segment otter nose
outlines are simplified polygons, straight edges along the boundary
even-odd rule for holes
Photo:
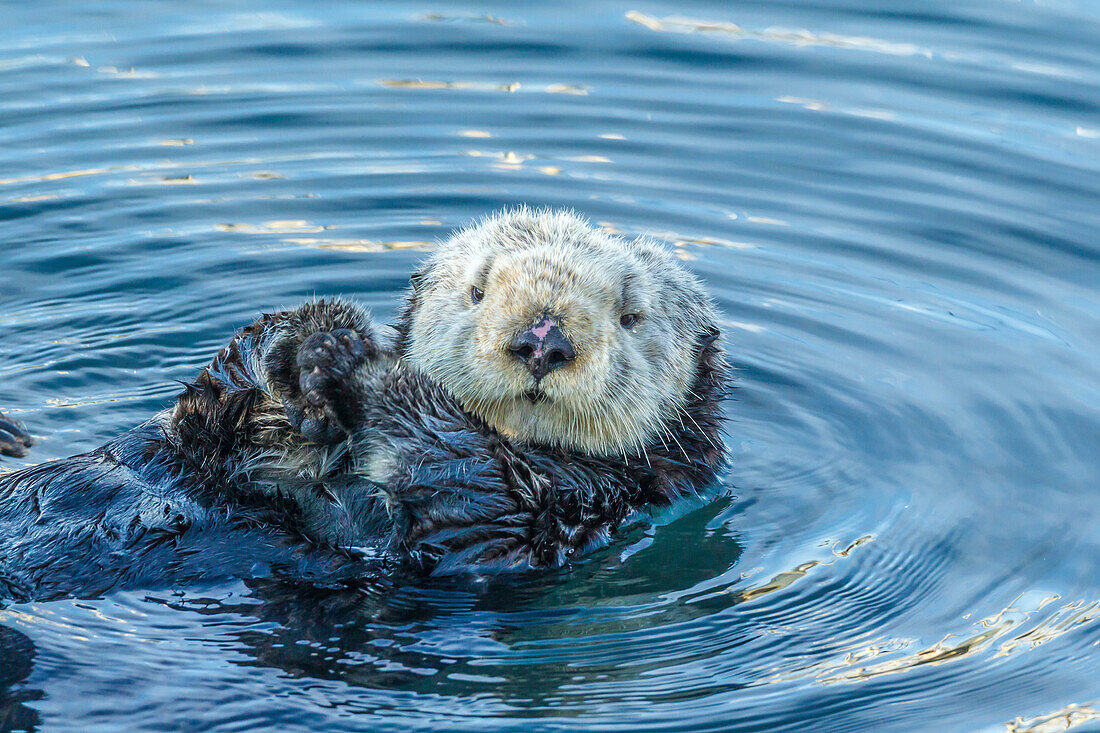
[[[511,343],[510,349],[514,356],[528,368],[537,380],[554,370],[565,365],[576,357],[573,346],[563,333],[559,325],[553,318],[544,315],[537,324],[518,334]]]

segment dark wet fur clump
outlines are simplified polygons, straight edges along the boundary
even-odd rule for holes
[[[34,441],[21,423],[0,413],[0,455],[19,457],[25,456],[28,450],[32,446]]]

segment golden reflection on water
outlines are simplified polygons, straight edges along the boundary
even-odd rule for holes
[[[562,158],[565,160],[574,162],[595,163],[612,163],[613,161],[605,156],[595,155],[582,155]]]
[[[821,684],[855,683],[928,665],[938,665],[973,655],[992,651],[992,659],[1026,652],[1095,622],[1100,615],[1100,601],[1077,600],[1043,612],[1061,598],[1058,594],[1022,593],[1004,610],[973,623],[970,635],[958,636],[948,632],[939,641],[909,653],[904,653],[919,642],[914,639],[883,639],[845,652],[839,659],[826,660],[775,675],[768,681],[779,682],[810,678]],[[790,587],[816,567],[834,564],[835,560],[815,560],[802,563],[789,570],[778,573],[765,582],[748,588],[728,588],[688,599],[689,604],[708,600],[723,594],[732,596],[735,604],[744,603]],[[1040,733],[1068,730],[1083,723],[1100,719],[1095,701],[1084,705],[1071,705],[1057,712],[1029,719],[1019,718],[1005,725],[1007,731]],[[854,549],[874,538],[866,535],[844,549],[832,552],[836,558],[847,557]],[[877,663],[868,662],[885,657]]]
[[[31,182],[46,182],[78,177],[101,175],[107,173],[121,171],[137,170],[139,166],[127,165],[85,169],[46,174],[0,179],[0,185]]]
[[[647,231],[638,232],[657,239],[671,243],[674,247],[682,247],[690,245],[716,246],[734,249],[754,249],[757,245],[751,243],[735,241],[721,238],[704,236],[685,236],[672,231]]]
[[[49,398],[45,400],[45,404],[57,408],[74,408],[98,405],[130,402],[147,398],[150,393],[146,390],[136,390],[128,392],[123,392],[111,396],[98,398],[79,398],[71,397]],[[137,370],[127,370],[135,374]]]
[[[364,252],[378,252],[394,250],[406,250],[427,249],[435,246],[433,242],[421,240],[389,241],[381,241],[364,239],[336,238],[329,239],[321,238],[282,238],[282,242],[293,245],[310,247],[325,250],[363,253]]]
[[[1060,636],[1070,630],[1095,620],[1100,606],[1099,601],[1087,602],[1079,600],[1065,605],[1056,612],[1052,618],[1036,627],[1001,644],[995,656],[1006,656],[1017,652],[1030,650]]]
[[[1100,720],[1100,700],[1082,704],[1071,704],[1055,712],[1031,718],[1019,717],[1005,724],[1005,733],[1057,733],[1070,730],[1088,722]]]
[[[168,159],[159,160],[154,163],[125,165],[91,168],[5,178],[0,178],[0,185],[47,182],[83,177],[96,176],[120,172],[138,172],[151,175],[161,172],[186,168],[191,170],[229,168],[234,166],[257,165],[266,165],[323,158],[328,157],[324,154],[305,154],[214,160],[179,161]],[[193,139],[158,140],[157,144],[162,146],[179,147],[193,144]],[[282,174],[262,171],[255,175],[260,178],[282,178]],[[170,180],[187,177],[164,176],[161,180]],[[144,183],[157,181],[139,181],[133,178],[132,183]]]
[[[625,14],[626,19],[654,31],[678,33],[707,33],[737,40],[746,39],[783,43],[798,46],[825,46],[837,48],[860,50],[898,56],[922,56],[932,58],[932,50],[912,44],[892,42],[863,36],[848,36],[829,33],[815,33],[805,29],[769,28],[763,31],[751,31],[729,22],[708,21],[679,16],[653,17],[632,9]]]
[[[140,185],[151,183],[158,185],[194,185],[199,182],[189,174],[181,176],[166,176],[158,178],[143,180],[130,179],[129,183]]]
[[[242,223],[218,224],[214,227],[220,231],[250,234],[285,234],[308,233],[318,233],[332,228],[331,226],[317,225],[305,220],[272,220],[258,224]]]
[[[750,601],[786,588],[807,575],[809,571],[818,566],[828,566],[834,564],[837,559],[848,557],[853,550],[874,539],[872,535],[864,535],[840,550],[832,549],[833,560],[813,560],[802,563],[790,570],[779,572],[763,583],[746,588],[730,587],[706,593],[688,600],[688,604],[696,603],[724,595],[732,596],[734,605]],[[750,571],[740,576],[743,580],[754,572]]]
[[[479,22],[496,24],[501,25],[521,25],[523,21],[513,21],[501,18],[490,14],[480,15],[453,15],[437,13],[427,13],[417,16],[417,20],[425,22]]]
[[[414,79],[376,79],[375,83],[382,86],[401,89],[434,90],[447,90],[500,91],[510,93],[519,91],[522,87],[520,82],[499,83],[463,81],[449,81]],[[541,88],[544,93],[584,96],[589,94],[589,88],[582,85],[558,83],[552,83]],[[468,135],[472,137],[480,137],[480,135]]]
[[[123,69],[113,66],[103,66],[96,69],[98,73],[110,75],[118,78],[137,79],[150,79],[159,78],[160,75],[154,72],[144,71],[138,71],[131,67],[127,69]]]
[[[832,565],[836,559],[824,561],[815,560],[803,563],[797,566],[792,570],[779,573],[771,578],[767,583],[751,588],[737,591],[733,593],[737,603],[751,600],[787,587],[797,580],[805,576],[809,570],[821,565]],[[849,556],[851,552],[860,546],[873,540],[873,536],[867,535],[858,539],[843,549],[833,551],[834,558],[843,558]]]
[[[922,666],[940,664],[977,653],[994,649],[994,642],[1002,640],[992,657],[1001,657],[1033,649],[1095,620],[1100,601],[1076,601],[1062,606],[1047,617],[1036,618],[1045,607],[1058,600],[1059,596],[1025,592],[1009,606],[995,615],[981,619],[972,626],[973,634],[961,637],[948,633],[939,641],[916,651],[871,665],[864,663],[869,659],[897,652],[914,643],[897,640],[876,643],[847,653],[843,659],[833,664],[826,663],[813,666],[818,682],[825,684],[857,682]],[[1028,630],[1009,636],[1012,632],[1034,622]]]
[[[501,91],[511,93],[519,90],[521,86],[519,82],[503,83],[470,82],[462,81],[439,81],[415,79],[380,79],[375,81],[379,85],[393,88],[408,89],[433,90],[453,89],[487,91]]]
[[[859,107],[835,107],[820,100],[785,95],[775,98],[777,102],[785,104],[794,104],[810,111],[825,112],[834,112],[859,117],[888,121],[896,119],[896,113],[890,110]]]
[[[583,96],[588,95],[588,88],[578,85],[556,84],[550,84],[545,87],[544,92],[556,94],[569,94]]]
[[[524,162],[535,159],[536,156],[529,154],[520,154],[513,151],[488,151],[473,149],[461,152],[460,154],[470,157],[481,158],[487,158],[492,160],[492,167],[498,170],[519,170]]]
[[[29,203],[50,200],[59,198],[59,194],[50,193],[45,194],[22,196],[8,200],[11,203]]]

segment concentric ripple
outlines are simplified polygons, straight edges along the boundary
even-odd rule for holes
[[[211,588],[153,589],[90,600],[0,608],[0,728],[56,730],[473,730],[1100,730],[1100,367],[1100,54],[1100,8],[1085,2],[868,3],[851,0],[624,5],[607,2],[479,5],[243,3],[40,3],[0,10],[0,403],[40,437],[32,461],[88,450],[158,410],[235,329],[257,313],[317,294],[353,295],[388,320],[414,263],[453,227],[509,204],[573,207],[610,230],[662,239],[708,283],[720,307],[739,388],[727,407],[734,469],[718,498],[633,523],[615,543],[568,569],[517,578],[423,583],[377,577],[345,593],[259,581]]]

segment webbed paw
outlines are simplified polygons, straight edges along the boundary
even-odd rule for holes
[[[342,440],[354,426],[361,408],[361,398],[357,370],[371,355],[370,344],[349,328],[313,333],[299,346],[295,360],[298,371],[297,394],[285,400],[288,415],[293,426],[313,443],[330,444]]]
[[[26,455],[27,451],[33,444],[33,440],[27,432],[21,423],[0,413],[0,455],[4,455],[16,457],[22,457]]]

